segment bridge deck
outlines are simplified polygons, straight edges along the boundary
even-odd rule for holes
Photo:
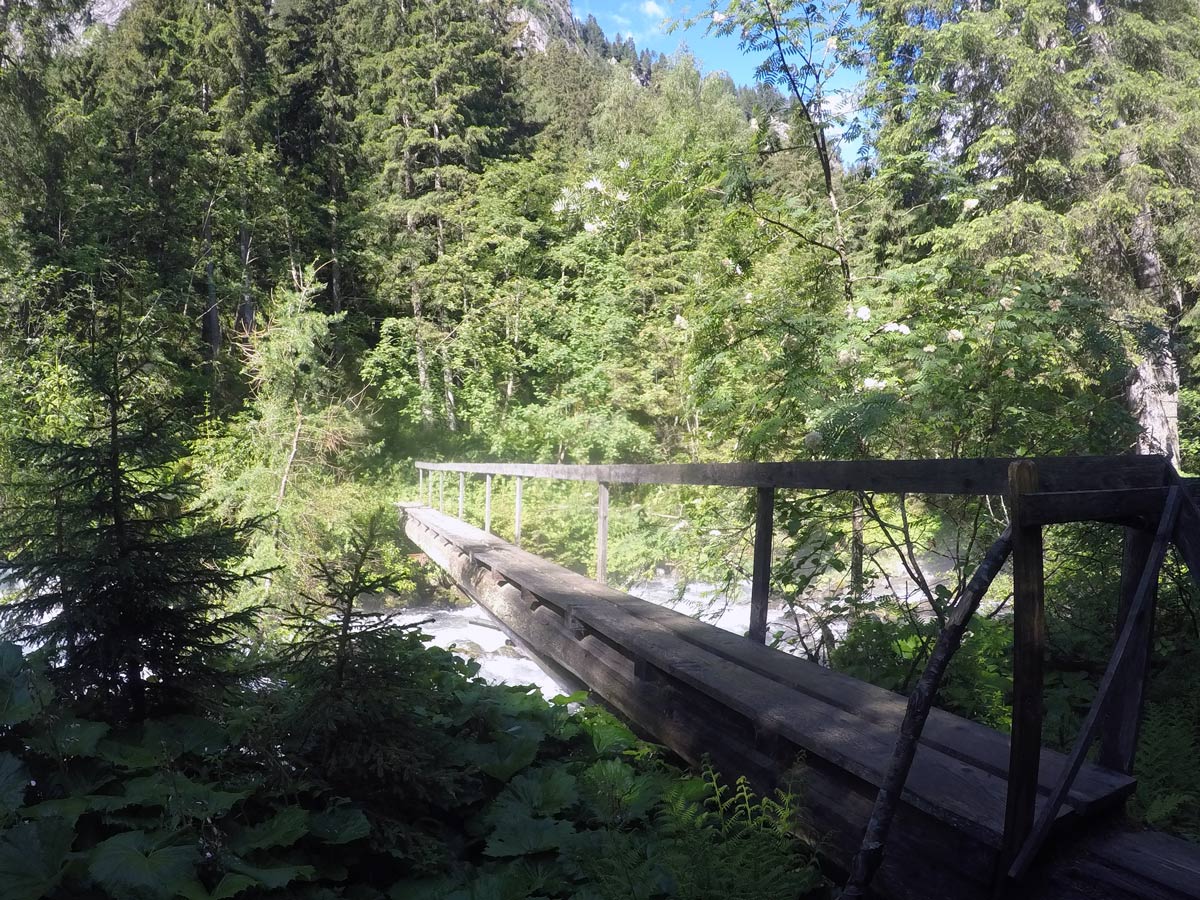
[[[428,507],[406,506],[404,512],[407,535],[536,655],[578,680],[650,734],[693,762],[706,753],[730,771],[748,774],[761,784],[777,784],[799,755],[803,757],[802,790],[815,828],[835,862],[853,852],[888,764],[906,700],[900,696],[607,587]],[[1007,736],[940,710],[930,716],[909,779],[880,877],[890,893],[909,896],[914,884],[922,897],[984,896],[990,883],[1004,824],[1008,746]],[[1116,805],[1135,787],[1132,778],[1087,764],[1058,817],[1059,832]],[[1052,789],[1064,764],[1063,755],[1044,749],[1039,777],[1042,803]]]

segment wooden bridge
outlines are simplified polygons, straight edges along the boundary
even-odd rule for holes
[[[420,463],[422,503],[401,504],[405,532],[467,595],[490,613],[514,639],[567,683],[590,690],[641,730],[695,764],[706,754],[726,772],[748,775],[763,789],[799,775],[809,831],[829,861],[881,896],[907,898],[1042,897],[1200,898],[1200,846],[1124,825],[1119,811],[1136,784],[1131,774],[1146,686],[1158,572],[1172,543],[1195,575],[1200,574],[1200,516],[1195,485],[1158,457],[995,459],[590,466]],[[765,646],[774,499],[778,489],[911,494],[1002,495],[1012,519],[953,608],[925,675],[909,699]],[[749,637],[739,636],[606,586],[608,486],[614,484],[719,485],[754,489],[757,508]],[[1113,523],[1125,529],[1121,599],[1113,655],[1070,755],[1042,747],[1042,670],[1045,642],[1042,530],[1045,525],[1089,520]],[[942,672],[993,577],[1011,554],[1014,589],[1013,730],[1010,736],[930,707]],[[596,581],[520,549],[523,479],[552,478],[598,484]],[[491,534],[492,485],[500,477],[515,478],[514,543]],[[465,522],[465,478],[486,479],[482,529]],[[445,514],[446,474],[458,477],[458,518]],[[1099,763],[1087,762],[1088,749],[1099,738]]]

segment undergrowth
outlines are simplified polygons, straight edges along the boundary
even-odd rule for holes
[[[670,765],[614,718],[592,705],[572,712],[577,696],[548,704],[533,691],[483,684],[472,665],[424,643],[411,629],[377,632],[346,669],[344,690],[321,683],[312,669],[261,682],[201,715],[174,715],[123,729],[78,717],[57,699],[37,665],[11,644],[0,645],[0,883],[4,900],[80,900],[326,898],[470,900],[799,897],[820,891],[823,883],[812,853],[792,836],[796,801],[790,795],[757,798],[743,779],[730,786],[710,767],[696,778]]]

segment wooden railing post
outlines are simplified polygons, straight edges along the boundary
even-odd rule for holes
[[[598,486],[597,550],[596,565],[596,580],[602,584],[607,584],[607,553],[609,509],[609,485],[601,481]]]
[[[1046,643],[1044,603],[1043,539],[1041,526],[1022,524],[1021,495],[1038,491],[1038,471],[1033,461],[1017,461],[1010,464],[1008,497],[1013,543],[1014,627],[1013,708],[1005,821],[999,875],[1003,876],[1033,828],[1038,789],[1043,717],[1043,660]]]
[[[774,515],[774,488],[758,487],[756,493],[756,516],[751,593],[749,637],[756,642],[765,643],[771,568],[771,561]]]
[[[445,472],[441,471],[439,479],[439,510],[444,512],[445,506]]]
[[[459,473],[458,496],[458,517],[460,520],[464,519],[465,505],[465,473]]]
[[[516,479],[515,489],[515,513],[514,536],[514,544],[519,547],[521,542],[522,506],[522,498],[523,480],[519,475]]]
[[[485,482],[485,497],[484,528],[485,532],[491,533],[492,488],[493,480],[493,475],[487,474]]]
[[[424,469],[418,468],[419,481],[418,492],[418,498],[423,501],[425,490],[424,490],[425,474]]]
[[[1157,578],[1146,599],[1146,611],[1135,621],[1133,637],[1121,678],[1114,687],[1108,710],[1101,726],[1098,762],[1105,767],[1132,775],[1143,710],[1153,635],[1154,616],[1157,597]],[[1119,605],[1115,632],[1120,635],[1128,619],[1131,604],[1136,595],[1142,575],[1150,558],[1155,539],[1154,533],[1132,527],[1124,529],[1124,537]]]

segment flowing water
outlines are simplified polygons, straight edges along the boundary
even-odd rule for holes
[[[424,622],[421,627],[435,645],[475,660],[480,665],[480,675],[489,682],[517,685],[534,685],[548,698],[569,691],[511,641],[483,609],[473,605],[465,608],[408,608],[394,617],[400,622]],[[723,586],[699,582],[687,584],[683,590],[671,576],[661,576],[629,586],[628,593],[643,599],[698,618],[732,633],[743,635],[748,631],[750,618],[749,582],[736,583],[727,593]],[[768,634],[783,631],[785,635],[783,649],[787,649],[786,638],[796,633],[796,620],[779,607],[771,606],[768,619]],[[814,626],[802,615],[798,623],[807,633]],[[844,632],[844,623],[833,623],[833,629],[839,638]]]

